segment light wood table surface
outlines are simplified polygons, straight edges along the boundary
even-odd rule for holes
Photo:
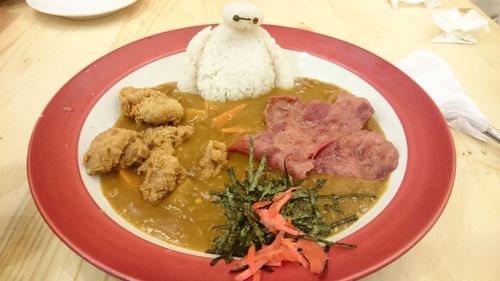
[[[38,212],[30,195],[26,173],[26,161],[29,138],[36,121],[45,106],[62,85],[83,68],[100,57],[117,48],[140,38],[165,31],[193,25],[220,22],[223,1],[164,1],[142,0],[123,10],[103,18],[85,21],[65,19],[36,12],[23,1],[6,0],[0,2],[0,280],[102,280],[114,278],[83,260],[56,237],[45,223]],[[329,1],[254,1],[265,14],[266,23],[302,28],[342,39],[367,49],[391,62],[395,62],[417,49],[424,48],[436,53],[447,61],[466,91],[493,124],[500,127],[500,28],[490,20],[491,32],[477,31],[478,45],[442,45],[430,43],[431,38],[440,32],[431,20],[431,12],[422,6],[403,5],[394,11],[387,0],[334,0]],[[369,276],[364,280],[500,280],[500,145],[481,142],[452,130],[456,148],[457,162],[456,180],[450,200],[440,219],[427,235],[411,250],[393,263]],[[442,8],[475,8],[468,0],[444,0]]]

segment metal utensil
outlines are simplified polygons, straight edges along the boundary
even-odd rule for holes
[[[500,130],[497,129],[491,126],[489,126],[487,130],[484,132],[482,133],[485,135],[496,142],[500,144]]]

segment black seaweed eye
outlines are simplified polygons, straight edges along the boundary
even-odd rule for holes
[[[233,21],[238,22],[240,19],[241,18],[237,15],[234,15],[233,17]]]
[[[256,18],[252,18],[254,19],[252,20],[253,24],[257,24],[258,22],[258,18],[254,17]]]

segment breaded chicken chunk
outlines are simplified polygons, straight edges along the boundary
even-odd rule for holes
[[[149,128],[144,131],[143,139],[145,144],[152,149],[166,145],[170,144],[172,148],[183,142],[188,138],[194,133],[194,128],[191,126],[161,126],[153,128]]]
[[[126,87],[121,90],[119,96],[122,111],[127,116],[134,119],[137,124],[144,122],[152,125],[173,124],[177,124],[184,118],[184,109],[178,101],[157,90],[149,88],[140,88]]]
[[[150,203],[156,203],[165,197],[168,193],[176,188],[186,176],[186,170],[182,167],[177,158],[173,155],[174,151],[174,147],[183,142],[195,132],[193,126],[160,126],[153,128],[149,128],[144,131],[142,139],[151,151],[151,155],[137,171],[140,174],[145,175],[145,179],[140,188],[143,198]]]
[[[83,158],[83,162],[86,167],[88,174],[93,175],[109,172],[114,168],[118,166],[124,168],[142,164],[145,159],[149,157],[150,152],[146,144],[144,144],[140,138],[140,133],[130,130],[119,128],[111,128],[96,136]]]
[[[181,165],[175,156],[171,155],[171,151],[167,150],[164,148],[158,148],[153,150],[150,157],[138,168],[137,172],[140,174],[145,175],[145,179],[140,188],[144,200],[151,203],[157,203],[167,195],[171,191],[175,189],[184,179],[186,175],[186,170]]]
[[[135,166],[142,164],[144,160],[148,158],[150,154],[150,152],[146,144],[142,140],[142,139],[138,137],[126,147],[124,151],[120,160],[120,168],[124,168],[128,167]],[[138,134],[139,136],[142,134]]]
[[[199,175],[200,179],[207,179],[216,176],[227,162],[227,148],[226,144],[218,141],[210,140],[208,143],[203,156],[199,164],[200,168]]]

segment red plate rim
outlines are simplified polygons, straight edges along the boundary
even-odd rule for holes
[[[235,277],[228,273],[230,266],[220,263],[214,267],[209,267],[209,258],[197,257],[169,250],[139,238],[116,224],[98,208],[84,186],[78,169],[77,148],[81,128],[88,114],[100,97],[119,80],[140,67],[158,59],[184,51],[190,39],[206,25],[168,31],[133,42],[106,55],[91,64],[73,77],[59,90],[46,107],[37,122],[30,141],[27,160],[28,176],[32,196],[43,218],[59,238],[78,254],[91,263],[111,274],[124,279],[154,280],[159,277],[171,280],[207,280],[229,280]],[[410,78],[394,66],[381,58],[361,48],[341,40],[311,32],[282,26],[264,25],[280,45],[291,50],[304,51],[342,66],[359,76],[378,90],[394,109],[403,125],[408,145],[408,158],[407,169],[401,185],[396,195],[387,207],[374,219],[360,230],[341,241],[357,244],[358,248],[353,251],[335,248],[330,251],[328,280],[356,279],[378,270],[406,252],[427,233],[443,211],[451,192],[455,174],[455,150],[449,130],[439,110],[427,94]],[[266,274],[265,280],[301,280],[316,279],[314,275],[294,264],[288,264],[270,274]]]

